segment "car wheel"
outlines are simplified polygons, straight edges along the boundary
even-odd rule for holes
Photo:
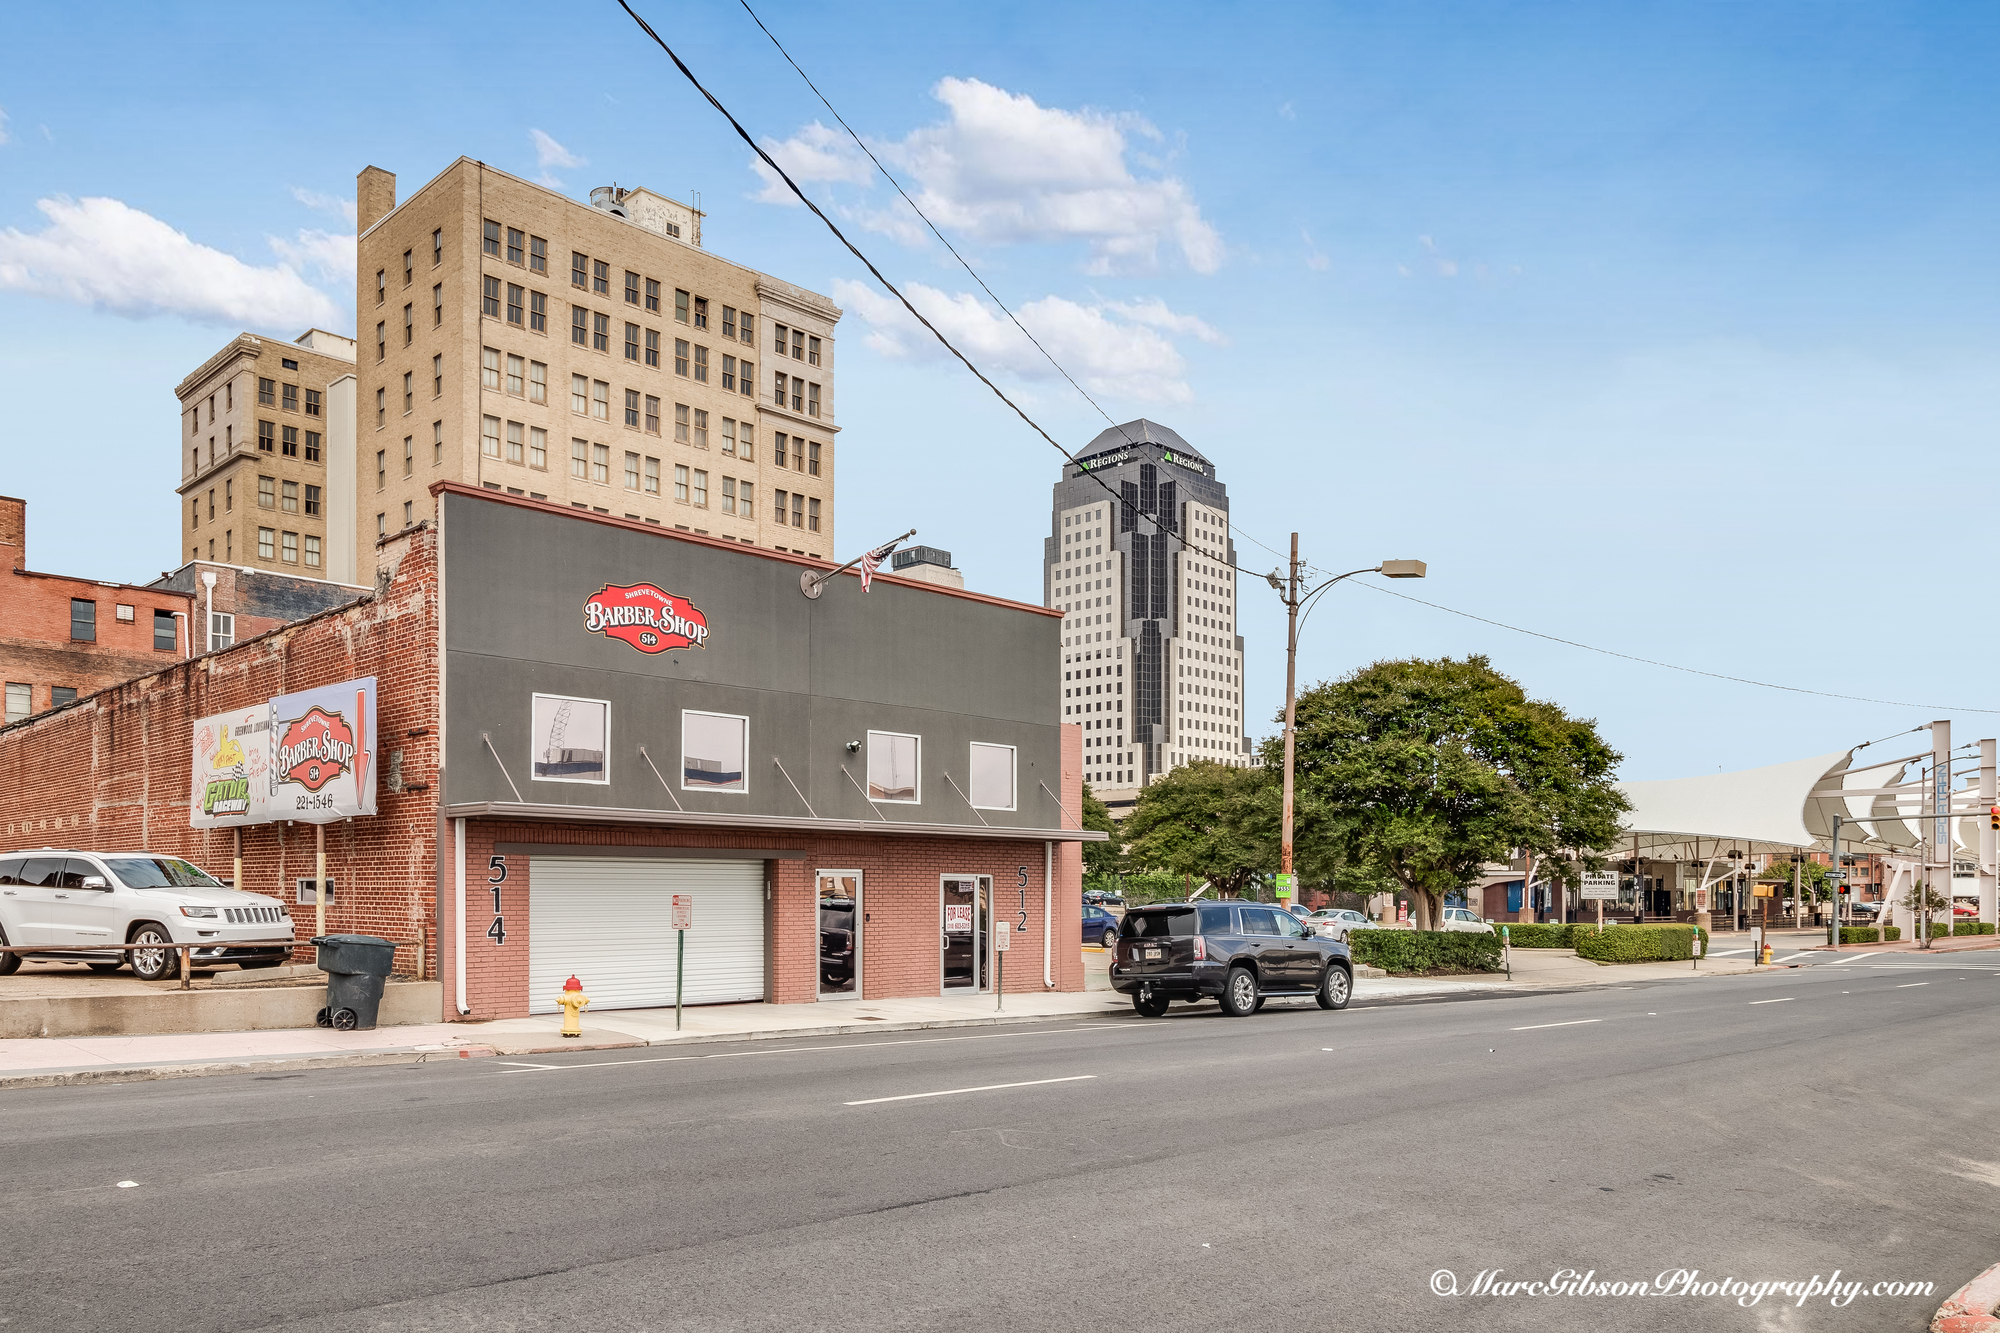
[[[115,962],[93,962],[88,964],[89,970],[100,975],[106,975],[118,972],[124,964]]]
[[[1161,997],[1147,997],[1142,993],[1134,994],[1134,1005],[1137,1012],[1144,1018],[1158,1018],[1164,1016],[1168,1010],[1170,1001]]]
[[[1314,997],[1320,1007],[1329,1010],[1340,1010],[1346,1008],[1351,998],[1352,982],[1347,969],[1336,964],[1330,964]]]
[[[179,973],[180,954],[171,947],[171,938],[164,928],[152,923],[147,923],[135,928],[128,942],[136,945],[159,946],[135,950],[130,954],[132,970],[140,979],[150,981],[175,979]]]
[[[19,970],[22,959],[21,955],[14,953],[0,954],[0,976],[11,975]],[[6,936],[4,930],[0,930],[0,945],[11,943]]]
[[[1113,929],[1106,929],[1101,938],[1102,947],[1108,950],[1116,948],[1117,932]]]
[[[1236,967],[1229,970],[1220,999],[1223,1012],[1229,1016],[1240,1017],[1248,1016],[1256,1011],[1259,999],[1257,978],[1248,968]]]

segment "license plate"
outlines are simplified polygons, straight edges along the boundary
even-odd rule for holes
[[[1142,950],[1142,958],[1148,961],[1157,961],[1161,959],[1163,955],[1161,947],[1147,947]]]

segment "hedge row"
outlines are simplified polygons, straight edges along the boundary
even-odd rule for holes
[[[1485,933],[1372,929],[1352,931],[1349,940],[1353,961],[1393,973],[1418,974],[1434,972],[1499,971],[1503,968],[1499,936]]]
[[[1574,924],[1506,923],[1510,945],[1519,948],[1547,948],[1554,949],[1574,947],[1573,934],[1579,927]],[[1501,927],[1497,922],[1495,927],[1496,933]]]
[[[1965,936],[1993,934],[1997,931],[1993,923],[1973,922],[1962,922],[1954,922],[1952,936]]]
[[[1841,927],[1839,933],[1839,942],[1843,944],[1864,944],[1877,942],[1880,938],[1880,929],[1873,927]]]
[[[1609,926],[1600,934],[1592,929],[1577,932],[1575,946],[1579,957],[1607,963],[1627,963],[1691,959],[1699,928],[1692,925]]]

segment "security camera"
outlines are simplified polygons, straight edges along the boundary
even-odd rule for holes
[[[861,742],[858,740],[849,740],[845,746],[846,750],[850,753],[857,753],[861,747]]]

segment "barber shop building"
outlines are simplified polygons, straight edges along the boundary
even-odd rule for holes
[[[566,978],[578,976],[597,1010],[672,1005],[747,1001],[789,1004],[992,992],[1005,935],[1005,991],[1079,990],[1081,841],[1080,731],[1064,724],[1045,664],[1060,654],[1061,613],[916,580],[832,572],[832,563],[445,482],[436,488],[434,518],[378,542],[376,596],[94,694],[72,707],[0,731],[0,850],[47,845],[153,850],[186,856],[227,880],[240,844],[243,888],[298,903],[319,835],[274,806],[244,828],[191,827],[189,765],[197,721],[280,694],[374,676],[375,812],[325,826],[330,929],[424,939],[424,971],[442,983],[445,1017],[484,1019],[554,1011]],[[313,914],[293,907],[303,939]]]

